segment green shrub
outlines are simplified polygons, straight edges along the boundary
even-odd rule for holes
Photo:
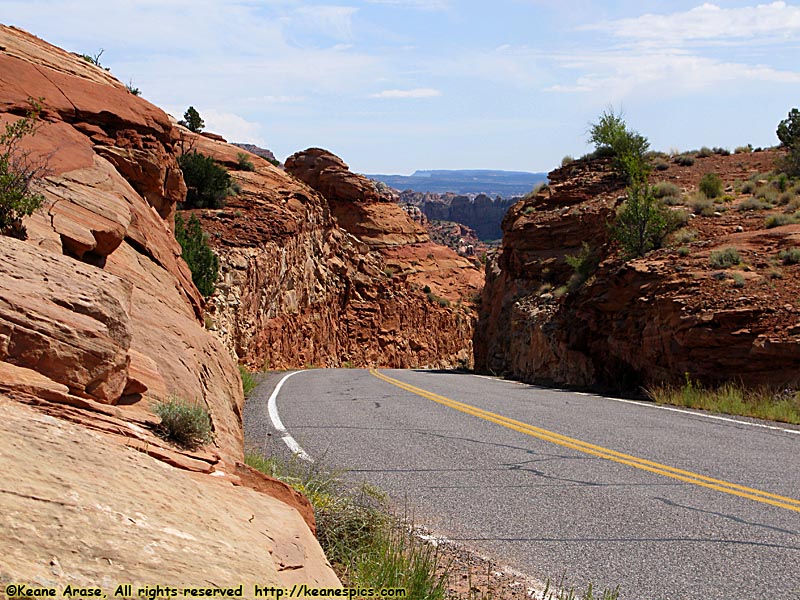
[[[653,196],[651,188],[646,183],[637,183],[628,187],[628,197],[621,206],[617,214],[616,220],[612,228],[612,232],[628,257],[643,256],[650,251],[661,247],[668,234],[678,227],[675,215]]]
[[[19,145],[24,138],[35,134],[41,106],[40,101],[29,100],[32,107],[23,118],[5,124],[4,130],[0,135],[0,234],[23,239],[27,237],[26,229],[22,222],[22,218],[30,215],[42,206],[45,198],[34,190],[45,169],[44,165],[37,165],[31,159],[29,153],[20,149]]]
[[[776,132],[782,146],[788,149],[788,155],[784,162],[783,167],[789,175],[800,175],[800,111],[796,108],[792,108],[789,113],[787,118],[779,123]]]
[[[690,199],[690,205],[694,214],[705,216],[713,216],[715,209],[712,201],[703,194],[699,193],[694,195]]]
[[[644,170],[645,154],[650,146],[647,138],[634,131],[629,130],[621,114],[615,114],[612,107],[602,113],[597,123],[590,124],[589,141],[594,144],[597,152],[616,157],[616,167],[619,172],[626,175],[633,180],[638,173],[631,173],[631,162],[636,163],[635,168]]]
[[[255,166],[247,154],[243,152],[239,152],[237,155],[237,159],[239,170],[250,171],[250,172],[255,171]]]
[[[699,189],[707,198],[715,198],[721,195],[723,190],[723,182],[717,173],[706,173],[702,178],[699,184]]]
[[[769,205],[761,200],[756,198],[748,198],[740,202],[736,209],[741,212],[756,210],[762,210],[770,207]]]
[[[203,232],[199,221],[195,214],[190,217],[189,222],[185,225],[182,217],[179,212],[175,217],[175,236],[182,249],[182,256],[189,267],[192,274],[192,279],[199,291],[206,298],[213,293],[219,270],[219,262],[217,257],[211,249],[208,243],[208,236]]]
[[[756,189],[755,196],[757,199],[761,199],[773,204],[777,203],[778,199],[778,190],[774,187],[770,185],[762,185]]]
[[[741,192],[747,194],[753,194],[757,187],[756,183],[752,181],[747,181],[742,184],[741,188]]]
[[[224,206],[225,199],[231,192],[232,180],[227,171],[212,158],[194,151],[182,155],[177,159],[181,168],[187,188],[186,200],[183,204],[183,208],[220,208]]]
[[[673,161],[680,166],[688,167],[689,166],[693,166],[695,162],[694,156],[687,154],[683,154],[674,158]]]
[[[719,147],[715,147],[711,149],[714,154],[715,154],[723,156],[728,156],[732,153],[726,148]]]
[[[732,247],[728,247],[721,250],[712,251],[710,255],[710,263],[712,267],[721,269],[738,265],[741,261],[738,251]]]
[[[673,233],[673,239],[676,243],[680,244],[684,244],[692,242],[697,239],[698,233],[696,230],[684,228],[681,228]]]
[[[561,162],[561,166],[564,167],[572,163],[575,159],[570,155],[567,155],[563,157]]]
[[[656,170],[660,171],[664,171],[669,169],[669,163],[664,160],[660,159],[659,159],[655,161],[654,165]]]
[[[673,197],[680,197],[681,193],[680,187],[673,183],[661,181],[653,185],[652,190],[654,197],[659,199],[672,196]]]
[[[767,217],[765,224],[765,228],[773,228],[785,225],[800,223],[800,214],[778,214]]]
[[[712,149],[704,146],[696,153],[696,158],[703,158],[710,157],[713,153]]]
[[[174,395],[169,400],[156,403],[153,407],[153,411],[161,420],[160,429],[164,437],[183,447],[191,449],[199,447],[212,441],[213,437],[210,417],[208,412],[204,407],[194,403],[190,403]]]
[[[238,367],[243,388],[243,393],[245,398],[249,398],[252,392],[257,385],[257,381],[247,368],[242,365],[238,365]]]
[[[567,286],[573,291],[582,285],[591,275],[596,269],[599,263],[599,257],[593,252],[587,242],[583,242],[581,249],[576,255],[565,255],[565,261],[574,269],[574,273]]]
[[[780,260],[786,265],[800,264],[800,247],[794,247],[780,252],[779,255]]]
[[[735,148],[734,152],[735,154],[746,153],[752,153],[753,149],[753,145],[748,143],[747,145],[743,146],[739,146]]]
[[[193,106],[189,106],[187,110],[184,114],[184,119],[178,123],[186,127],[191,131],[198,133],[202,131],[205,125],[204,122],[199,113]]]
[[[129,84],[126,84],[126,88],[132,95],[137,96],[137,97],[141,95],[141,90],[137,87],[135,87],[130,80]]]

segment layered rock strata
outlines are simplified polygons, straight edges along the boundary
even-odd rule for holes
[[[368,180],[349,172],[339,158],[318,149],[287,159],[287,170],[297,172],[332,197],[254,155],[255,171],[231,171],[242,191],[229,199],[224,210],[195,211],[221,257],[222,277],[213,300],[212,326],[242,360],[259,368],[378,365],[402,367],[434,366],[439,367],[471,364],[474,311],[462,301],[478,292],[481,276],[474,266],[444,248],[430,243],[424,231],[411,221],[395,202],[381,196]],[[196,147],[232,169],[240,149],[198,137]],[[305,175],[297,170],[305,164]]]
[[[311,534],[315,521],[306,500],[244,466],[241,415],[243,396],[236,364],[220,339],[203,328],[203,304],[172,231],[176,203],[184,199],[186,190],[176,158],[182,135],[163,111],[131,93],[105,70],[15,28],[0,26],[0,127],[26,117],[34,99],[42,106],[37,130],[20,148],[46,169],[37,191],[45,197],[43,207],[24,221],[28,239],[0,238],[0,453],[4,458],[4,481],[0,495],[0,544],[9,558],[0,565],[0,580],[42,585],[165,584],[203,586],[211,576],[219,586],[243,582],[284,585],[299,580],[339,585]],[[182,449],[161,438],[154,404],[174,397],[199,404],[210,413],[215,442],[196,451]],[[274,495],[260,494],[272,486],[281,490]]]
[[[721,201],[715,214],[693,215],[687,226],[689,242],[667,241],[667,247],[634,260],[623,260],[608,228],[625,194],[625,183],[615,175],[606,161],[578,162],[550,173],[551,188],[512,207],[503,222],[503,244],[497,260],[488,265],[475,347],[476,367],[528,380],[564,385],[636,390],[663,382],[682,383],[688,377],[710,384],[733,379],[747,384],[796,387],[800,384],[800,265],[780,264],[780,251],[800,246],[800,225],[764,228],[766,214],[736,210],[743,197],[729,187],[730,200]],[[769,171],[776,156],[766,153],[713,158],[690,169],[675,166],[653,173],[653,180],[673,181],[686,192],[694,191],[702,174],[713,168],[729,183]],[[599,264],[584,283],[577,280],[564,257],[578,255],[585,242]],[[712,267],[710,253],[729,247],[738,249],[741,264],[727,269]]]

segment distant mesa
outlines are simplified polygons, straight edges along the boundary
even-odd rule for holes
[[[542,173],[495,170],[417,170],[411,176],[375,174],[366,177],[382,182],[398,190],[412,190],[416,192],[423,192],[443,194],[449,192],[457,195],[484,194],[491,196],[501,196],[505,198],[525,195],[537,185],[547,180],[547,173]]]

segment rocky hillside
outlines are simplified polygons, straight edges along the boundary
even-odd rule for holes
[[[503,221],[503,243],[497,260],[488,266],[475,348],[477,367],[533,381],[569,385],[632,389],[660,382],[682,382],[686,376],[710,383],[733,379],[750,384],[800,386],[800,266],[790,253],[800,245],[800,187],[767,175],[775,168],[776,150],[729,155],[702,153],[685,165],[663,158],[650,177],[674,212],[682,212],[687,224],[668,239],[665,247],[633,260],[624,260],[608,226],[625,195],[625,184],[612,170],[609,162],[601,160],[575,162],[549,174],[550,188],[515,204]],[[564,258],[579,255],[585,242],[597,267],[590,268],[583,282]],[[724,188],[719,196],[710,200],[696,193],[702,177],[708,173],[720,174]]]
[[[221,259],[222,276],[208,314],[210,324],[241,360],[255,367],[352,366],[377,365],[399,367],[471,365],[475,312],[465,300],[476,295],[483,278],[473,264],[446,248],[429,242],[426,232],[407,217],[391,196],[385,196],[367,179],[351,172],[339,158],[321,149],[311,149],[286,159],[286,172],[253,155],[254,171],[237,170],[239,148],[198,135],[192,141],[194,147],[228,167],[242,191],[229,199],[224,210],[195,210]]]
[[[222,342],[203,327],[203,305],[172,232],[176,204],[187,192],[175,158],[180,134],[163,111],[133,94],[104,70],[20,30],[0,25],[0,128],[24,118],[36,98],[42,105],[38,130],[21,148],[47,168],[39,189],[45,205],[24,221],[28,239],[0,237],[0,447],[5,477],[0,492],[0,581],[59,586],[103,586],[108,595],[118,583],[228,586],[253,583],[285,585],[300,581],[339,585],[312,535],[314,523],[307,502],[285,487],[242,466],[242,390],[236,364]],[[215,441],[201,450],[183,450],[157,435],[159,420],[152,411],[156,403],[176,397],[198,404],[210,413]]]

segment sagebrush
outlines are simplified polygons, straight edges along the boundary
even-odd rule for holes
[[[197,403],[192,403],[174,395],[167,400],[156,403],[153,407],[153,412],[161,418],[160,429],[164,437],[186,448],[193,449],[211,442],[213,438],[212,428],[210,416],[206,408]]]

